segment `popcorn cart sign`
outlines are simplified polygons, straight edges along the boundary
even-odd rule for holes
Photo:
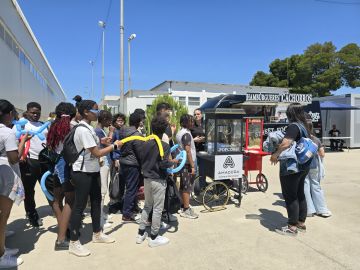
[[[237,179],[242,177],[243,169],[243,155],[216,155],[215,158],[215,163],[214,180],[218,180],[229,179],[237,178]]]

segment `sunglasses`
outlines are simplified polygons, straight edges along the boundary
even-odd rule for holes
[[[97,115],[98,116],[100,112],[99,110],[92,109],[90,110],[89,111]]]

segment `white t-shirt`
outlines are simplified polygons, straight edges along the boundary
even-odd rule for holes
[[[43,145],[41,144],[45,144],[46,146],[46,139],[48,131],[48,129],[46,129],[41,133],[43,133],[45,138],[43,141],[39,139],[36,135],[32,137],[30,141],[30,145],[29,152],[30,158],[38,160],[38,154],[39,156],[40,151],[44,149]],[[38,122],[30,122],[30,121],[24,126],[24,130],[29,131],[37,131],[43,124],[44,123]],[[14,125],[13,130],[15,130],[16,132],[16,127]]]
[[[15,131],[7,127],[3,124],[0,124],[0,158],[6,158],[7,160],[7,152],[18,150],[17,140],[16,139],[16,135]]]
[[[92,172],[99,172],[100,170],[99,159],[91,154],[91,153],[88,149],[96,146],[99,144],[99,140],[95,132],[93,127],[85,122],[86,121],[81,121],[80,124],[86,125],[88,128],[81,126],[77,127],[74,136],[74,142],[79,153],[82,149],[86,149],[72,165],[73,171]],[[84,164],[82,170],[81,169],[83,162],[84,159]]]

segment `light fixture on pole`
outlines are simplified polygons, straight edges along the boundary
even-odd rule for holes
[[[104,103],[104,97],[105,93],[104,86],[104,57],[105,39],[105,31],[106,23],[103,21],[99,21],[98,24],[102,29],[102,103]]]
[[[124,9],[123,0],[120,0],[120,111],[125,113],[124,108],[124,61],[123,62],[124,55],[124,48],[123,50],[124,42],[124,21],[123,16],[124,18],[124,12],[123,14]]]
[[[96,63],[92,60],[90,60],[89,63],[91,65],[92,75],[91,87],[91,91],[90,98],[94,98],[94,63]]]
[[[128,39],[128,91],[131,90],[131,46],[130,44],[132,40],[136,38],[136,34],[131,34]]]

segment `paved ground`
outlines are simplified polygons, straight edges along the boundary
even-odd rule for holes
[[[266,193],[250,192],[244,197],[241,208],[236,208],[233,204],[229,204],[226,210],[212,213],[200,213],[199,220],[186,220],[179,217],[180,224],[165,234],[171,241],[169,245],[152,249],[144,242],[141,246],[134,243],[138,225],[132,224],[122,225],[120,221],[121,215],[115,215],[113,229],[107,231],[116,239],[117,243],[108,245],[91,243],[91,225],[88,224],[82,234],[81,240],[92,252],[91,257],[81,258],[70,255],[65,251],[57,252],[53,250],[55,238],[56,223],[45,203],[44,197],[39,188],[36,197],[44,223],[43,229],[34,229],[27,226],[24,217],[23,206],[18,207],[14,206],[9,223],[9,228],[16,231],[16,235],[7,240],[7,246],[20,248],[24,263],[19,269],[55,270],[60,269],[167,269],[321,269],[360,269],[360,195],[360,150],[353,150],[349,152],[328,153],[326,157],[326,177],[323,184],[329,208],[333,213],[333,217],[326,219],[315,217],[307,219],[308,232],[293,238],[279,235],[273,232],[274,228],[286,222],[286,213],[281,196],[277,167],[270,167],[266,157],[264,163],[264,172],[270,180],[270,187]],[[203,208],[199,206],[195,208],[199,213]],[[84,222],[91,223],[88,217]]]

